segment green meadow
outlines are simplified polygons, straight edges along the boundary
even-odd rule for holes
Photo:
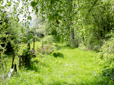
[[[22,70],[17,69],[17,74],[16,71],[10,79],[8,78],[5,80],[0,82],[1,85],[109,85],[107,84],[112,85],[113,83],[114,82],[109,82],[105,81],[108,79],[102,77],[101,72],[104,66],[99,64],[99,60],[97,60],[99,55],[100,54],[93,51],[87,51],[77,48],[74,49],[66,46],[65,44],[56,44],[56,48],[55,48],[54,52],[49,55],[45,54],[42,54],[37,52],[37,47],[36,50],[37,54],[35,58],[32,58],[31,62],[32,64],[31,68],[29,70],[24,68],[20,69]],[[9,70],[11,65],[11,61],[12,59],[13,58],[9,57],[7,63],[7,69]],[[41,47],[41,43],[37,42],[36,41],[36,46],[39,47]],[[18,62],[18,57],[16,57],[15,62]],[[54,53],[58,54],[56,57],[54,54]],[[32,44],[31,45],[32,47]]]

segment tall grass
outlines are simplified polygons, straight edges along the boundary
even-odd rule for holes
[[[96,62],[96,58],[99,54],[95,52],[91,51],[87,51],[81,50],[77,48],[76,49],[72,49],[61,44],[59,44],[58,46],[62,49],[56,50],[56,53],[59,53],[63,55],[63,57],[59,56],[56,57],[52,55],[54,54],[46,55],[47,54],[41,55],[42,54],[37,55],[37,57],[33,59],[31,63],[33,63],[31,69],[27,70],[27,69],[18,70],[18,72],[13,75],[10,79],[7,79],[1,82],[0,83],[2,85],[105,85],[110,84],[106,82],[105,83],[106,79],[104,81],[101,75],[101,71],[103,66],[101,66]],[[40,46],[41,44],[36,42],[36,45]],[[110,82],[111,84],[114,82]]]

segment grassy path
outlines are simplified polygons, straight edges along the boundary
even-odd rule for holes
[[[30,70],[24,70],[18,71],[18,73],[12,77],[11,77],[10,81],[8,78],[5,83],[1,83],[7,85],[104,85],[102,81],[100,81],[100,77],[99,73],[100,73],[102,67],[98,65],[94,59],[98,56],[98,54],[94,52],[90,51],[86,51],[82,50],[75,48],[77,49],[71,49],[67,47],[61,47],[61,48],[58,52],[64,55],[62,56],[64,57],[55,57],[51,54],[52,55],[43,55],[42,57],[38,57],[35,59],[39,61],[37,64],[37,62],[33,64],[33,68]]]
[[[48,64],[52,64],[49,66],[51,70],[51,74],[49,75],[52,75],[51,80],[53,79],[53,85],[64,85],[62,84],[71,85],[90,85],[95,84],[93,85],[98,85],[98,74],[100,71],[101,67],[96,63],[94,59],[98,54],[94,52],[80,50],[78,49],[74,49],[64,48],[59,51],[64,55],[64,58],[61,58],[59,57],[55,59],[52,59],[52,58],[47,61],[47,65]],[[47,60],[47,58],[45,59]],[[96,79],[96,75],[97,77]]]

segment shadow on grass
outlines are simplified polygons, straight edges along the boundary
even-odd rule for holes
[[[36,72],[40,72],[39,66],[37,65],[36,65],[33,61],[31,65],[28,69],[28,70],[32,70]]]
[[[60,58],[64,58],[64,55],[61,53],[59,52],[55,53],[54,51],[53,55],[55,58],[60,57]]]
[[[69,46],[65,45],[55,45],[57,48],[57,50],[64,49],[68,49],[66,48],[71,49],[75,49],[76,47]]]
[[[32,70],[36,72],[39,72],[40,74],[40,68],[41,66],[46,67],[50,67],[44,63],[43,63],[39,61],[32,61],[30,67],[29,66],[28,70]]]

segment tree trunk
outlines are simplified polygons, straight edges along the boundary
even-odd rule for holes
[[[71,28],[71,46],[73,44],[74,40],[74,30],[75,29]]]
[[[35,38],[33,38],[33,49],[35,53]]]
[[[13,68],[15,56],[15,51],[13,56],[11,68]]]
[[[73,23],[72,20],[73,22],[73,17],[70,17],[70,23],[71,35],[71,47],[73,45],[74,39],[74,29],[72,27]],[[69,7],[69,12],[70,10],[69,14],[70,12],[69,16],[71,16],[71,14],[73,11],[73,0],[68,0],[70,1],[69,4],[70,2]]]
[[[28,50],[30,50],[30,43],[28,41],[27,46],[28,44]]]
[[[19,56],[19,69],[21,69],[21,57],[23,56]]]

